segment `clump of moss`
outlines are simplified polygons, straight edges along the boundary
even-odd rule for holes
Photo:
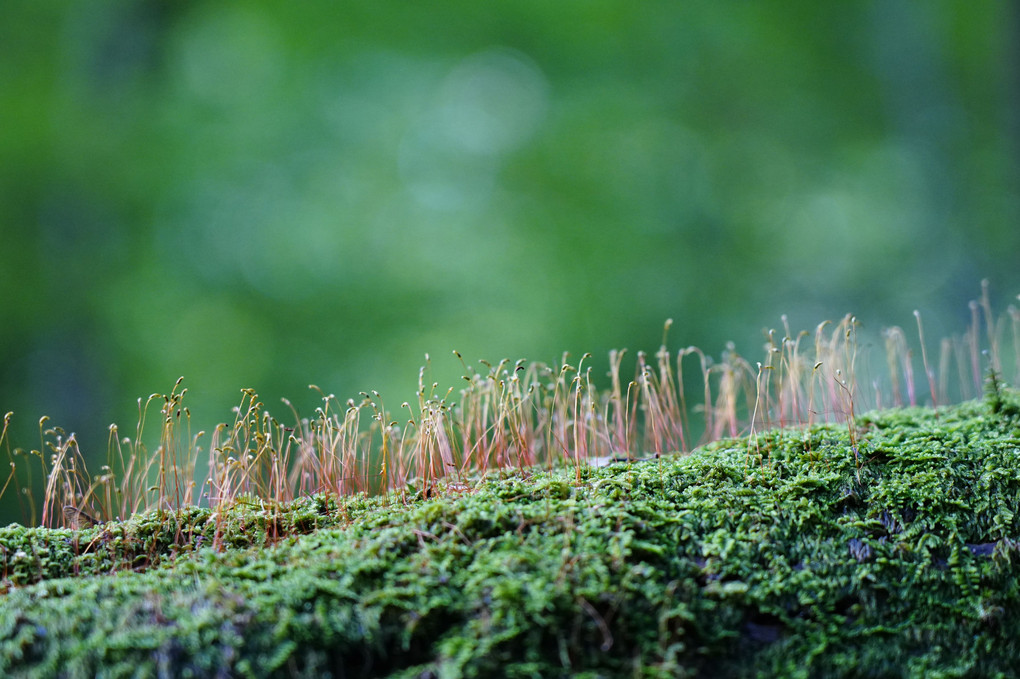
[[[223,505],[215,511],[191,505],[171,511],[152,510],[135,515],[124,521],[111,521],[81,530],[30,528],[15,524],[0,528],[0,590],[6,592],[12,588],[62,577],[110,574],[125,570],[138,572],[183,558],[207,546],[217,551],[251,549],[272,545],[287,537],[309,533],[317,530],[347,525],[365,513],[372,513],[387,505],[391,498],[359,495],[341,497],[319,494],[300,498],[283,506],[264,501],[248,502],[243,498],[229,506]]]
[[[554,471],[521,470],[490,473],[463,494],[446,493],[406,504],[385,497],[352,506],[295,504],[293,523],[307,528],[276,542],[266,528],[285,508],[241,508],[215,545],[217,522],[197,509],[171,531],[151,533],[157,558],[139,572],[116,566],[113,574],[73,578],[67,566],[29,568],[31,585],[12,588],[0,601],[0,673],[10,676],[170,675],[405,677],[438,676],[932,676],[989,676],[1010,673],[1020,657],[1012,631],[1020,621],[1020,524],[1015,513],[1020,494],[1020,394],[1000,387],[997,408],[990,398],[936,411],[913,408],[859,416],[850,424],[774,430],[754,437],[717,442],[689,456]],[[12,554],[30,544],[61,552],[46,563],[66,563],[68,531],[28,531],[0,533],[11,585]],[[195,527],[186,550],[175,537],[183,524]],[[148,535],[141,520],[124,524],[125,534]],[[108,525],[81,536],[119,530]]]

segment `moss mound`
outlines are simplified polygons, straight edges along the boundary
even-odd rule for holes
[[[309,498],[288,508],[238,506],[228,517],[197,509],[166,516],[150,515],[77,533],[12,527],[0,531],[0,553],[7,592],[0,599],[0,673],[4,676],[330,676],[335,677],[594,676],[1007,676],[1020,662],[1020,647],[1013,633],[1020,621],[1020,520],[1020,395],[1000,389],[984,400],[947,409],[886,411],[857,418],[856,426],[777,430],[755,438],[717,443],[693,455],[604,467],[490,475],[466,493],[402,504],[394,498]]]

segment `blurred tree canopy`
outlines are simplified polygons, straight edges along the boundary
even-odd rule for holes
[[[102,457],[111,421],[133,431],[138,399],[184,378],[196,431],[229,419],[243,387],[254,387],[273,411],[285,395],[305,412],[319,404],[309,382],[345,398],[377,388],[392,409],[412,398],[426,351],[442,384],[456,387],[461,367],[449,353],[456,348],[467,358],[557,360],[562,351],[591,351],[599,362],[611,347],[655,350],[668,316],[675,346],[696,344],[715,355],[730,338],[749,357],[758,358],[761,329],[787,313],[798,330],[851,311],[872,325],[911,323],[913,308],[924,309],[932,334],[962,331],[980,280],[988,276],[1000,303],[1020,291],[1018,203],[1018,16],[1015,4],[961,0],[857,2],[447,2],[433,3],[98,0],[89,3],[7,1],[0,27],[0,411],[15,410],[14,444],[33,447],[38,416],[77,433],[84,451]]]

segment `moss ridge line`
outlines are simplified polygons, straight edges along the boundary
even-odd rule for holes
[[[865,414],[849,424],[775,430],[754,437],[716,442],[690,456],[549,471],[521,470],[492,472],[469,487],[403,505],[394,498],[309,498],[285,507],[240,503],[220,516],[196,508],[79,531],[10,528],[0,531],[6,594],[0,600],[0,674],[7,676],[108,676],[171,675],[405,677],[422,676],[843,676],[851,667],[862,676],[1006,675],[1020,659],[1013,631],[1020,622],[1020,592],[1015,566],[1020,560],[1020,395],[999,387],[989,398],[935,411],[917,408]]]

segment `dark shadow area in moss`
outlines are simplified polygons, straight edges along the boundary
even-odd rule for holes
[[[362,503],[343,521],[264,547],[259,539],[180,551],[146,572],[48,580],[10,591],[0,603],[0,670],[6,675],[126,676],[137,673],[206,676],[224,668],[236,676],[579,676],[754,676],[842,676],[852,666],[857,676],[983,676],[1010,672],[1020,658],[1012,630],[1020,623],[1020,594],[1015,565],[1020,559],[1020,423],[1017,392],[1000,390],[998,408],[988,399],[934,412],[920,408],[860,416],[852,437],[846,426],[779,430],[750,439],[718,443],[689,457],[575,470],[492,475],[471,493],[404,506],[395,502]]]

